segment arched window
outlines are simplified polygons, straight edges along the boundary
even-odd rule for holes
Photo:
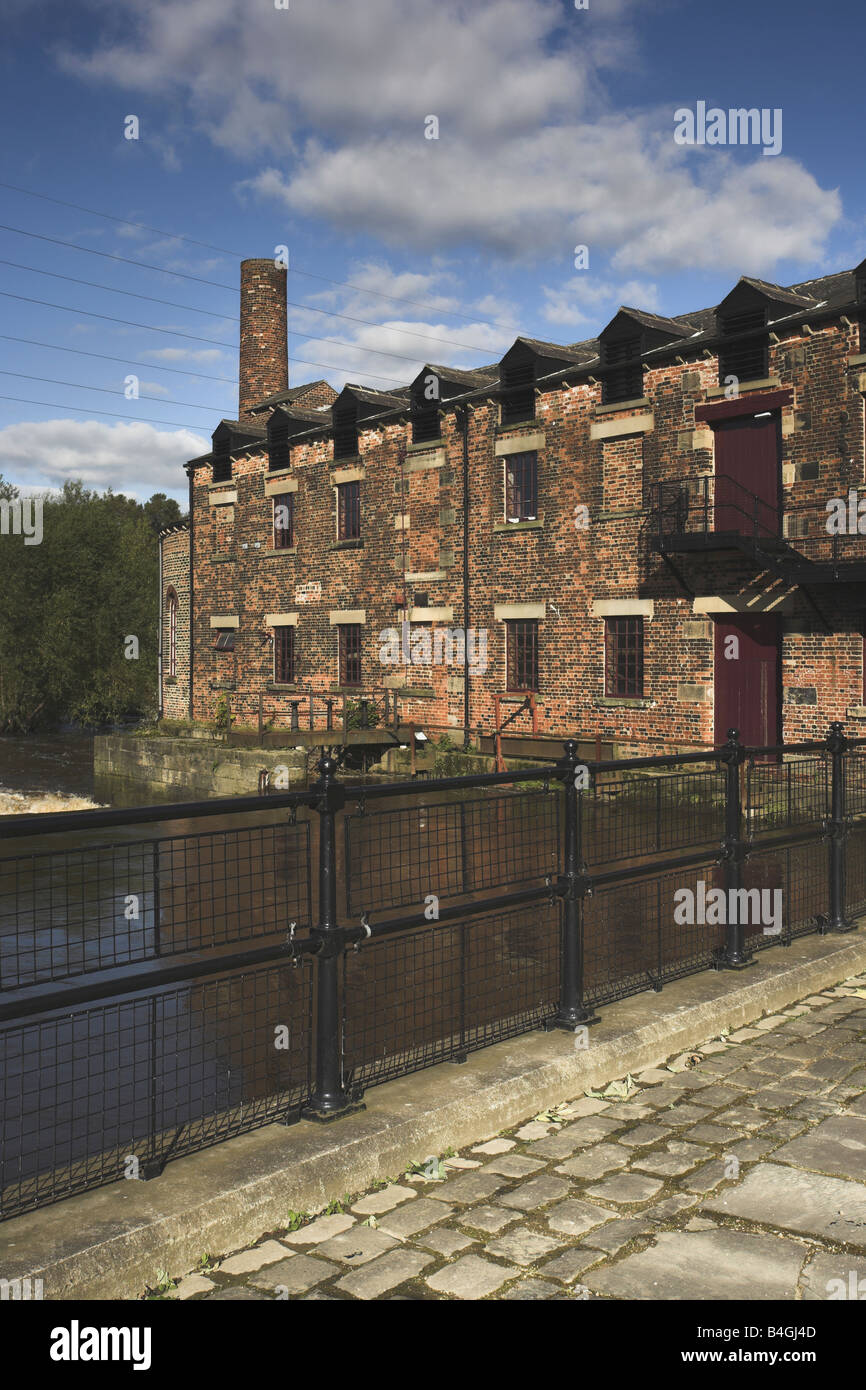
[[[167,596],[168,642],[168,667],[167,676],[176,677],[177,673],[177,632],[178,600],[177,593],[172,589],[168,589]]]

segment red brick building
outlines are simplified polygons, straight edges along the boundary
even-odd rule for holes
[[[338,396],[326,382],[287,388],[284,271],[268,260],[242,263],[239,419],[218,424],[211,452],[190,462],[189,584],[191,620],[187,682],[168,689],[163,643],[163,707],[168,714],[185,695],[189,718],[210,721],[223,694],[239,723],[287,726],[292,701],[325,725],[325,698],[398,691],[401,717],[430,732],[493,732],[497,694],[507,714],[531,691],[540,733],[603,740],[621,751],[670,751],[719,743],[732,723],[754,744],[824,735],[831,718],[865,730],[866,538],[857,527],[859,496],[865,513],[866,265],[786,288],[744,277],[717,306],[670,319],[624,307],[595,339],[565,346],[520,337],[498,364],[470,372],[430,364],[409,384],[387,395],[348,384]],[[517,717],[510,732],[532,730],[528,709]]]
[[[160,640],[160,714],[164,719],[185,720],[189,711],[190,650],[190,537],[188,524],[182,524],[164,529],[159,536],[161,606]]]

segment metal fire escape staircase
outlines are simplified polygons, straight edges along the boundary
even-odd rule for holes
[[[827,529],[827,512],[817,507],[776,508],[729,477],[719,475],[656,483],[654,503],[649,516],[648,535],[650,549],[658,553],[684,589],[693,596],[694,592],[672,557],[676,555],[707,557],[714,553],[740,554],[756,572],[770,574],[787,587],[799,587],[828,631],[831,626],[811,591],[832,586],[866,583],[866,537],[858,534],[830,534]]]

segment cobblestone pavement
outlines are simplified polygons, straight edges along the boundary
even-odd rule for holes
[[[600,1098],[585,1095],[510,1132],[433,1163],[422,1161],[415,1170],[290,1229],[271,1233],[250,1248],[184,1278],[163,1296],[184,1299],[727,1299],[866,1298],[866,974],[637,1076]]]

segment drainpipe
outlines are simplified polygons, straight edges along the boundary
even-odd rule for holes
[[[468,632],[470,619],[469,542],[469,408],[465,404],[458,409],[462,435],[463,476],[463,598],[464,652],[464,736],[463,743],[464,751],[468,749],[470,744],[470,675],[468,657]]]
[[[189,484],[189,567],[188,632],[189,658],[189,668],[188,717],[191,724],[193,720],[193,684],[194,662],[194,637],[195,633],[193,600],[194,592],[194,469],[188,468]]]
[[[163,536],[161,532],[158,537],[159,563],[158,625],[158,718],[162,720],[164,711],[163,706]]]

